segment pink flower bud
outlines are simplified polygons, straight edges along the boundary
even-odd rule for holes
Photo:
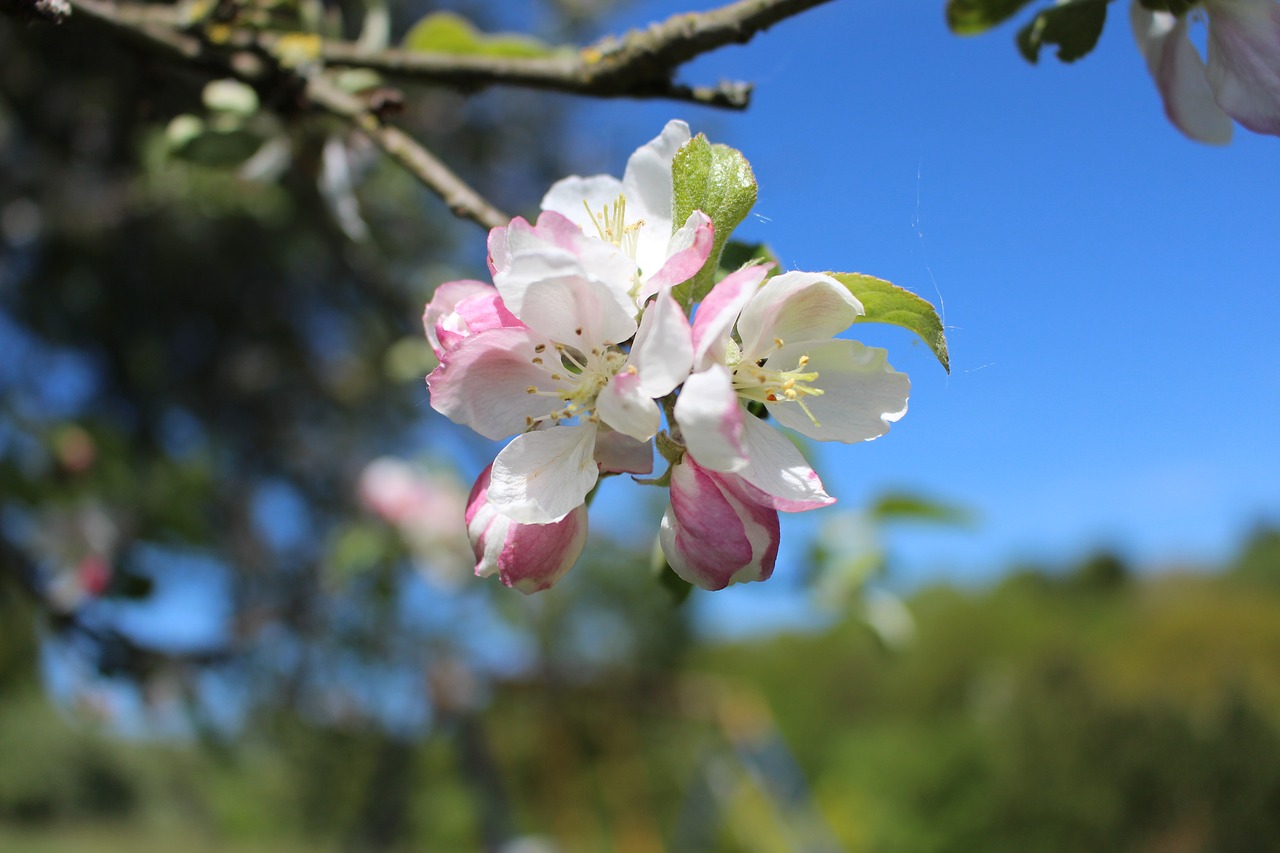
[[[468,532],[476,560],[475,575],[485,577],[497,572],[502,583],[528,594],[549,588],[572,567],[583,550],[587,533],[587,510],[585,504],[580,505],[558,521],[545,524],[524,524],[516,522],[501,514],[489,504],[488,493],[492,464],[478,478],[469,495],[465,518]]]
[[[778,550],[780,531],[777,510],[756,501],[753,490],[738,475],[712,471],[700,466],[688,454],[672,470],[670,488],[671,501],[661,523],[660,540],[669,565],[680,577],[701,588],[715,591],[734,583],[765,580],[772,574]]]

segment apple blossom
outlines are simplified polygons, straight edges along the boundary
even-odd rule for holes
[[[637,324],[629,280],[608,275],[609,256],[598,253],[596,243],[555,213],[545,213],[535,226],[519,219],[492,240],[506,246],[496,279],[500,303],[481,292],[473,292],[448,308],[428,306],[427,316],[436,316],[437,340],[456,317],[467,330],[448,345],[448,334],[440,341],[441,364],[428,378],[433,408],[493,439],[519,433],[496,458],[489,500],[512,519],[526,524],[556,521],[583,502],[601,470],[647,473],[652,457],[640,451],[661,427],[661,413],[654,399],[670,393],[688,374],[692,353],[688,320],[665,287]],[[496,308],[483,316],[497,319],[473,334],[468,320],[484,303]],[[556,276],[531,282],[521,276],[526,269],[556,268]],[[599,442],[609,432],[622,434]],[[632,340],[629,351],[620,345]]]
[[[598,236],[603,243],[617,245],[636,266],[634,296],[641,302],[662,288],[683,283],[699,271],[711,250],[713,230],[709,217],[695,209],[678,229],[673,221],[673,181],[672,166],[675,155],[692,138],[687,123],[675,120],[668,122],[660,135],[631,154],[621,180],[608,175],[570,176],[555,183],[542,199],[541,209],[562,215],[589,236]]]
[[[1190,138],[1219,145],[1231,141],[1233,119],[1252,131],[1280,136],[1280,3],[1275,0],[1204,0],[1202,7],[1208,22],[1207,65],[1189,39],[1189,14],[1180,15],[1150,9],[1133,0],[1129,13],[1137,44],[1159,89],[1169,120]]]
[[[651,472],[654,437],[671,468],[649,484],[670,487],[670,500],[658,537],[669,564],[680,577],[707,590],[770,577],[777,559],[780,511],[801,512],[834,503],[796,445],[758,415],[765,414],[811,438],[849,443],[874,439],[905,413],[910,381],[887,364],[885,352],[836,337],[866,312],[854,294],[870,277],[851,276],[847,286],[828,274],[790,272],[770,277],[771,265],[746,266],[712,286],[711,262],[756,198],[755,178],[741,153],[691,137],[687,125],[676,120],[631,156],[621,179],[605,175],[564,178],[548,190],[535,223],[519,218],[489,232],[488,261],[494,284],[465,280],[441,285],[423,313],[424,330],[440,363],[428,378],[433,409],[493,440],[512,437],[477,481],[468,501],[466,521],[480,576],[498,572],[503,582],[529,593],[550,586],[573,565],[586,537],[587,500],[602,474]],[[923,336],[946,366],[945,345],[933,307],[902,289],[874,279],[879,309]],[[715,214],[721,235],[699,205]]]
[[[585,505],[579,505],[558,521],[542,524],[524,524],[514,521],[494,507],[488,496],[492,465],[483,471],[470,492],[465,513],[465,522],[476,561],[475,572],[478,577],[487,577],[497,572],[502,583],[528,594],[550,587],[572,567],[583,549],[587,533],[587,511]]]
[[[885,351],[833,336],[847,328],[865,309],[848,289],[827,275],[790,271],[765,280],[769,267],[757,264],[731,274],[714,287],[700,306],[693,325],[694,374],[685,382],[674,410],[687,450],[704,469],[738,474],[778,510],[801,511],[832,503],[816,475],[786,438],[749,412],[747,404],[760,405],[780,423],[814,439],[853,443],[877,438],[906,412],[910,380],[887,364]]]

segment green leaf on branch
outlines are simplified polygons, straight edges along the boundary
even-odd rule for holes
[[[691,280],[674,289],[674,297],[687,308],[702,299],[714,284],[715,272],[719,268],[721,254],[732,231],[744,218],[756,201],[757,185],[751,166],[740,152],[723,144],[712,144],[700,133],[677,152],[673,161],[673,228],[682,227],[693,210],[701,210],[711,218],[715,227],[713,249],[705,265]]]
[[[1064,62],[1072,62],[1085,56],[1095,48],[1105,23],[1108,0],[1072,0],[1039,12],[1017,35],[1018,49],[1030,63],[1037,63],[1042,45],[1049,44],[1057,45],[1057,58]]]
[[[541,41],[524,35],[503,33],[486,35],[465,18],[452,12],[436,12],[423,17],[407,33],[403,41],[403,47],[411,50],[462,55],[480,55],[510,57],[539,57],[551,55],[556,52],[555,48]]]
[[[946,11],[947,24],[954,33],[962,35],[979,34],[1011,17],[1032,0],[948,0]]]
[[[860,273],[827,273],[847,287],[863,305],[866,313],[857,318],[857,322],[875,322],[896,325],[914,332],[926,343],[944,368],[949,373],[949,356],[941,319],[931,304],[913,293],[884,280]]]

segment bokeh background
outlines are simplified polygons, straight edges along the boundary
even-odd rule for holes
[[[746,114],[498,89],[473,95],[409,86],[402,121],[502,208],[530,215],[549,182],[566,174],[619,173],[628,154],[674,116],[745,153],[760,180],[760,202],[735,236],[768,244],[788,268],[870,272],[918,292],[943,310],[953,361],[949,376],[905,331],[857,327],[913,377],[911,412],[880,440],[856,447],[807,447],[838,505],[784,520],[784,547],[773,580],[678,601],[649,569],[662,496],[617,477],[600,489],[585,559],[557,588],[531,598],[470,578],[458,515],[467,487],[496,450],[431,412],[422,378],[430,365],[418,317],[436,284],[484,273],[484,238],[340,125],[278,103],[258,112],[209,97],[204,76],[127,48],[76,18],[55,29],[0,19],[0,850],[1045,850],[1252,851],[1280,849],[1280,387],[1272,318],[1280,314],[1280,158],[1276,140],[1241,132],[1227,149],[1192,144],[1168,126],[1118,3],[1094,54],[1072,65],[1019,58],[1010,25],[977,39],[949,34],[939,5],[841,0],[688,65],[684,80],[752,79],[758,90]],[[707,4],[544,2],[393,4],[395,35],[435,8],[457,9],[486,29],[530,32],[552,43],[579,43]],[[334,5],[334,25],[358,29],[359,8]]]

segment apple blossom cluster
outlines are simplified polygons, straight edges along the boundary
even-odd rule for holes
[[[1251,131],[1280,136],[1280,3],[1275,0],[1206,0],[1175,16],[1173,4],[1133,0],[1129,13],[1138,46],[1157,85],[1170,121],[1191,139],[1223,145],[1232,139],[1233,119]],[[1190,19],[1199,13],[1207,19],[1207,62],[1202,60],[1189,36]],[[1180,1],[1177,6],[1191,5]]]
[[[567,177],[550,187],[535,223],[519,217],[489,233],[487,255],[493,283],[465,280],[441,284],[426,307],[423,327],[440,364],[427,378],[433,408],[491,440],[511,439],[477,480],[466,503],[465,520],[480,577],[497,573],[503,583],[528,593],[550,587],[572,567],[586,542],[588,500],[601,477],[625,473],[640,478],[654,474],[655,448],[667,466],[662,476],[637,481],[669,488],[670,501],[657,534],[667,562],[679,577],[706,590],[770,577],[779,547],[779,512],[802,512],[835,502],[796,446],[775,424],[819,441],[862,442],[884,434],[907,410],[909,379],[889,366],[885,352],[838,336],[858,319],[872,319],[851,285],[828,273],[782,271],[765,261],[719,270],[725,239],[755,199],[755,181],[739,152],[692,137],[686,123],[674,121],[630,157],[623,176]]]

